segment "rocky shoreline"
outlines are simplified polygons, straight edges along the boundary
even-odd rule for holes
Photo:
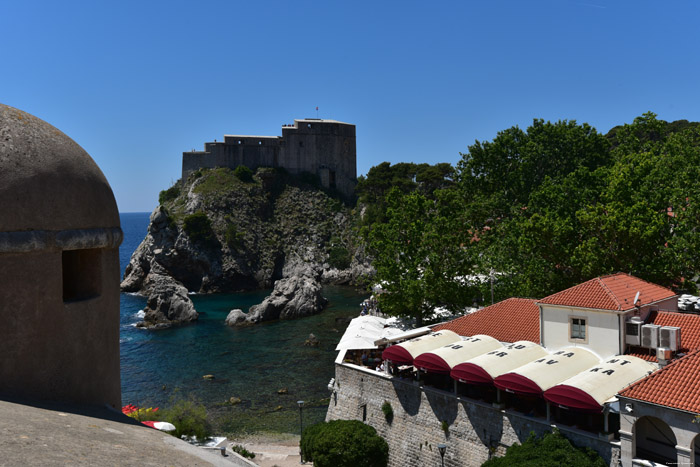
[[[250,325],[270,320],[302,317],[321,312],[328,301],[321,294],[322,284],[361,285],[374,273],[361,245],[355,240],[352,210],[319,188],[302,183],[288,175],[260,168],[251,183],[238,180],[230,169],[213,169],[195,173],[186,181],[166,191],[171,193],[151,214],[147,235],[133,254],[121,284],[121,291],[137,293],[148,297],[144,320],[138,325],[153,330],[196,321],[198,315],[187,293],[228,293],[273,287],[273,292],[261,303],[247,310],[232,310],[226,321],[231,326]],[[193,220],[200,222],[192,227]]]

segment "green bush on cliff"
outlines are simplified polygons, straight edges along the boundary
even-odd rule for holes
[[[351,256],[349,252],[346,247],[341,244],[333,244],[329,250],[329,257],[328,262],[330,266],[339,269],[345,269],[349,267],[351,262]]]
[[[557,429],[552,432],[546,432],[542,438],[536,437],[533,431],[522,445],[514,444],[507,449],[505,457],[493,458],[483,464],[482,467],[523,467],[528,466],[555,467],[563,465],[581,467],[603,467],[607,465],[596,452],[589,448],[578,448],[572,445]]]
[[[162,205],[177,198],[180,194],[180,188],[178,184],[176,184],[165,190],[162,190],[159,194],[159,204]]]
[[[243,233],[239,232],[235,225],[229,224],[224,234],[224,240],[231,250],[237,250],[243,246]]]
[[[388,446],[385,440],[378,436],[375,429],[357,420],[336,420],[328,422],[323,422],[307,427],[303,432],[300,443],[303,459],[307,461],[312,461],[315,467],[386,467],[388,460]]]
[[[216,243],[216,238],[209,219],[205,213],[201,212],[198,212],[185,217],[183,223],[183,229],[194,243],[211,246]]]
[[[243,182],[249,183],[253,182],[253,173],[251,169],[243,165],[238,165],[234,170],[234,174],[237,178]]]

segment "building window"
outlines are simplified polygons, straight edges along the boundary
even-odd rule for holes
[[[572,317],[569,319],[570,337],[571,340],[582,341],[587,341],[587,323],[585,318],[577,317]]]
[[[85,300],[97,297],[101,294],[101,251],[98,249],[87,249],[83,250],[67,250],[62,253],[63,302],[71,302]]]

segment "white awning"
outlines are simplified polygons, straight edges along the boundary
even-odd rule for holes
[[[376,345],[384,345],[390,343],[396,342],[413,338],[427,334],[431,332],[431,327],[422,327],[402,332],[389,337],[382,338],[375,342]]]
[[[555,385],[567,379],[600,363],[600,359],[592,352],[582,347],[569,347],[558,351],[549,356],[540,358],[515,369],[496,378],[494,382],[496,386],[507,391],[525,394],[538,395]]]
[[[532,361],[549,355],[547,351],[540,345],[529,341],[520,341],[507,345],[500,349],[493,350],[483,355],[478,356],[455,366],[450,373],[451,377],[458,380],[473,384],[489,384],[493,382],[493,379],[501,375]]]
[[[405,342],[388,347],[382,354],[382,358],[400,364],[412,364],[415,357],[425,352],[433,350],[450,343],[454,343],[461,340],[460,336],[452,331],[446,330],[443,330],[420,336]]]
[[[449,374],[452,368],[458,364],[480,355],[496,349],[504,347],[499,341],[492,337],[487,335],[477,335],[464,338],[460,341],[448,344],[432,351],[420,354],[414,361],[414,366],[422,370],[436,373]]]
[[[549,402],[576,409],[596,412],[600,412],[604,403],[627,386],[656,370],[656,366],[639,358],[627,355],[612,357],[588,370],[569,378],[545,391],[544,396]]]

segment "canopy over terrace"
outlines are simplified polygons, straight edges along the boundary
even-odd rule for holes
[[[382,359],[391,361],[399,365],[408,365],[412,364],[415,358],[422,353],[431,351],[445,345],[461,341],[460,335],[448,330],[443,330],[415,338],[402,343],[387,348],[382,355]]]
[[[501,349],[491,351],[485,354],[473,358],[467,362],[461,363],[455,366],[449,374],[452,378],[461,382],[473,384],[489,384],[493,383],[493,379],[501,375],[532,361],[549,355],[547,351],[538,344],[528,341],[519,341],[508,345]]]
[[[378,347],[375,341],[382,338],[387,338],[402,331],[396,328],[384,327],[385,319],[373,316],[363,316],[352,319],[335,350],[377,349]]]
[[[580,410],[599,413],[602,409],[604,403],[630,384],[646,376],[655,370],[656,366],[639,358],[625,355],[611,358],[603,363],[570,378],[544,392],[545,399],[554,404]]]
[[[432,351],[423,353],[416,357],[413,364],[418,369],[433,373],[444,374],[449,374],[453,367],[470,359],[496,349],[504,347],[499,341],[488,335],[475,335],[475,336],[463,338],[461,341],[449,344]]]
[[[544,391],[565,380],[600,363],[600,358],[590,351],[581,347],[569,347],[558,351],[548,357],[540,358],[495,378],[493,383],[500,389],[521,394],[541,396]]]

